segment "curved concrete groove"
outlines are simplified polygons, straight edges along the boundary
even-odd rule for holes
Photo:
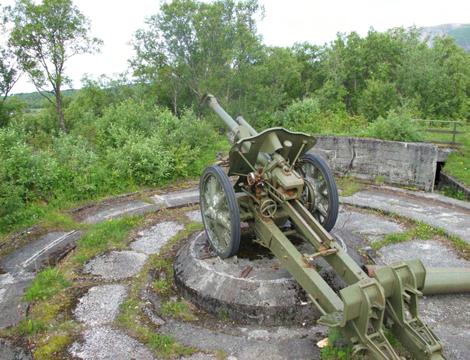
[[[417,193],[397,192],[385,191],[378,189],[369,189],[355,193],[354,195],[340,199],[343,204],[359,207],[385,211],[386,212],[393,213],[441,228],[449,234],[458,236],[470,244],[470,210],[465,207],[458,206],[456,202],[452,205],[434,199],[424,198],[418,198]]]

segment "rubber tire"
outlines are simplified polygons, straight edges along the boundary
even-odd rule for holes
[[[324,159],[319,156],[312,154],[306,154],[301,158],[301,162],[309,162],[315,167],[320,170],[327,184],[327,188],[330,195],[328,203],[328,212],[327,216],[321,224],[328,232],[332,230],[337,220],[339,209],[339,200],[337,188],[333,173]],[[299,167],[301,167],[301,163],[299,163]]]
[[[240,215],[240,211],[233,187],[228,177],[220,166],[209,166],[204,171],[200,179],[199,189],[200,193],[200,203],[201,215],[205,230],[206,226],[203,213],[203,204],[202,200],[203,192],[203,187],[206,177],[213,176],[217,179],[222,186],[224,192],[227,199],[231,223],[231,238],[230,245],[224,253],[219,252],[213,244],[207,231],[206,232],[210,245],[219,257],[223,259],[231,257],[237,254],[239,250],[241,234]]]

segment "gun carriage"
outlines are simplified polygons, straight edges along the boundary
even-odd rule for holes
[[[255,235],[257,242],[270,249],[306,292],[314,306],[318,308],[322,315],[318,322],[327,326],[339,328],[345,337],[352,345],[353,353],[366,355],[373,359],[402,360],[385,336],[384,329],[388,328],[410,353],[417,359],[444,359],[441,343],[435,334],[420,318],[418,312],[418,299],[425,285],[426,270],[420,260],[407,261],[390,266],[375,268],[371,276],[349,256],[347,252],[328,232],[334,227],[338,214],[338,193],[333,174],[323,159],[308,152],[315,144],[315,138],[307,134],[289,131],[283,128],[270,128],[259,133],[240,116],[235,121],[218,103],[214,96],[206,95],[206,102],[222,119],[234,135],[234,142],[229,154],[228,175],[218,166],[211,166],[205,169],[200,180],[200,208],[209,243],[219,257],[226,258],[237,254],[241,237],[241,222],[248,223]],[[320,275],[312,262],[322,257],[347,284],[337,294]],[[313,245],[314,252],[307,254],[300,253],[289,237],[292,233]],[[228,177],[239,177],[233,185]]]

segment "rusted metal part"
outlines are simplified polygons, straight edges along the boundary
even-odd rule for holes
[[[245,278],[250,274],[253,269],[253,267],[249,265],[250,266],[245,267],[240,274],[241,279],[242,278]]]

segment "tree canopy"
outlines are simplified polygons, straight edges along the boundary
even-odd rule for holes
[[[12,48],[18,60],[21,69],[26,72],[37,89],[50,102],[55,102],[56,111],[60,127],[64,131],[66,131],[61,91],[64,84],[70,82],[65,73],[65,64],[72,56],[95,51],[101,42],[97,39],[89,37],[90,23],[71,0],[45,0],[38,4],[30,0],[18,0],[13,8],[10,8],[8,16],[13,25],[9,40],[9,44]],[[48,94],[53,93],[54,101]]]

